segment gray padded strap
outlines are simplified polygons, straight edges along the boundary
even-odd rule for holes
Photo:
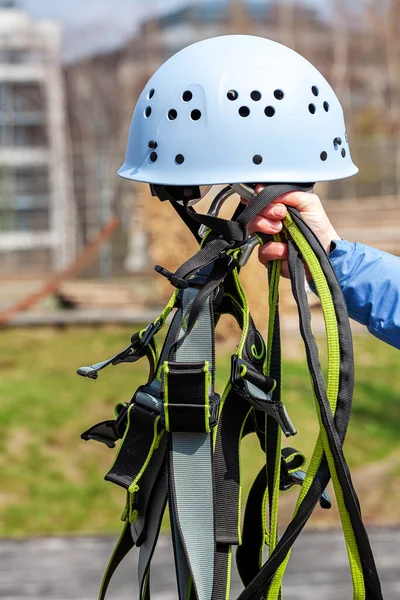
[[[210,600],[212,596],[215,546],[211,433],[171,433],[170,483],[176,522],[173,527],[176,536],[175,540],[177,563],[178,580],[181,580],[180,593],[187,590],[188,574],[183,562],[180,558],[183,545],[198,600]],[[185,363],[209,361],[213,373],[214,367],[213,325],[211,300],[209,298],[201,309],[197,322],[192,331],[178,347],[176,354],[176,362]],[[198,292],[195,288],[189,288],[183,292],[182,308],[183,316],[180,338],[185,332],[185,327],[192,303]]]

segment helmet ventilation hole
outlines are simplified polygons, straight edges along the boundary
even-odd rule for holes
[[[346,156],[346,150],[343,148],[342,147],[341,154],[344,159]]]
[[[316,106],[314,104],[310,103],[308,107],[308,109],[311,114],[315,114],[316,110]]]
[[[175,158],[175,163],[179,165],[183,164],[183,163],[185,159],[183,155],[181,154],[177,154]]]
[[[313,95],[317,97],[319,95],[319,91],[318,87],[314,85],[314,87],[313,85],[311,89],[313,94]]]
[[[148,93],[147,98],[150,99],[154,96],[155,90],[153,87],[152,89],[150,89]]]
[[[252,158],[254,164],[257,165],[261,164],[263,160],[263,157],[260,155],[257,154],[253,156],[253,160]]]
[[[246,106],[241,106],[238,111],[240,116],[242,117],[246,117],[249,116],[250,112],[250,109]]]
[[[151,151],[150,157],[149,157],[151,161],[151,162],[155,163],[158,158],[158,154],[157,153],[153,151],[152,153]]]
[[[338,146],[342,145],[342,139],[340,137],[336,137],[333,141],[333,143],[335,147]]]
[[[267,106],[264,111],[265,115],[268,117],[273,117],[275,114],[275,108],[271,106]]]
[[[324,109],[327,113],[329,111],[330,107],[329,103],[326,100],[323,104]]]
[[[192,92],[188,90],[187,90],[183,92],[182,96],[182,100],[185,102],[190,102],[188,101],[192,100],[193,96]]]
[[[274,97],[278,100],[282,100],[284,97],[284,92],[282,90],[278,89],[274,91]]]
[[[193,121],[196,121],[200,119],[201,117],[201,111],[197,109],[193,109],[195,110],[192,110],[190,116]]]
[[[150,140],[148,143],[148,147],[152,149],[156,149],[158,145],[156,141],[154,140]]]
[[[145,109],[144,114],[145,118],[149,118],[152,112],[152,110],[150,106],[147,106]]]
[[[238,97],[239,95],[237,91],[232,89],[227,92],[227,98],[231,101],[235,101]]]
[[[322,153],[321,151],[320,157],[322,161],[326,161],[328,157],[328,156],[327,152],[323,151]]]
[[[176,110],[174,109],[170,109],[168,113],[168,119],[171,121],[176,119],[178,114]]]
[[[258,101],[260,100],[262,96],[260,92],[256,90],[255,90],[250,93],[250,96],[253,101]]]

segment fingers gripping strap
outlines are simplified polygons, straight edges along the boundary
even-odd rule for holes
[[[260,211],[283,194],[295,191],[311,191],[313,187],[313,184],[270,184],[263,188],[257,196],[250,202],[246,208],[237,218],[237,222],[246,226],[252,218],[256,216]]]

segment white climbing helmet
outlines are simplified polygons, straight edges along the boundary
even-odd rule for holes
[[[128,179],[156,184],[186,186],[199,185],[265,182],[312,182],[334,180],[354,175],[358,170],[351,160],[342,108],[333,90],[323,76],[302,56],[281,44],[259,37],[243,35],[230,35],[204,40],[185,48],[166,61],[151,78],[138,100],[132,119],[125,162],[118,174]]]

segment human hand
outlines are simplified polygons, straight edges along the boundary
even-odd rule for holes
[[[331,223],[318,196],[311,193],[294,191],[282,195],[263,210],[249,222],[248,229],[250,233],[259,232],[270,234],[277,234],[283,229],[282,221],[287,213],[287,205],[296,208],[300,213],[305,222],[309,225],[321,243],[327,254],[329,254],[331,242],[340,238]],[[259,248],[259,261],[266,266],[272,260],[282,260],[282,276],[289,277],[287,262],[288,251],[287,244],[279,242],[268,242]],[[263,189],[264,185],[260,184],[255,187],[257,194]]]

